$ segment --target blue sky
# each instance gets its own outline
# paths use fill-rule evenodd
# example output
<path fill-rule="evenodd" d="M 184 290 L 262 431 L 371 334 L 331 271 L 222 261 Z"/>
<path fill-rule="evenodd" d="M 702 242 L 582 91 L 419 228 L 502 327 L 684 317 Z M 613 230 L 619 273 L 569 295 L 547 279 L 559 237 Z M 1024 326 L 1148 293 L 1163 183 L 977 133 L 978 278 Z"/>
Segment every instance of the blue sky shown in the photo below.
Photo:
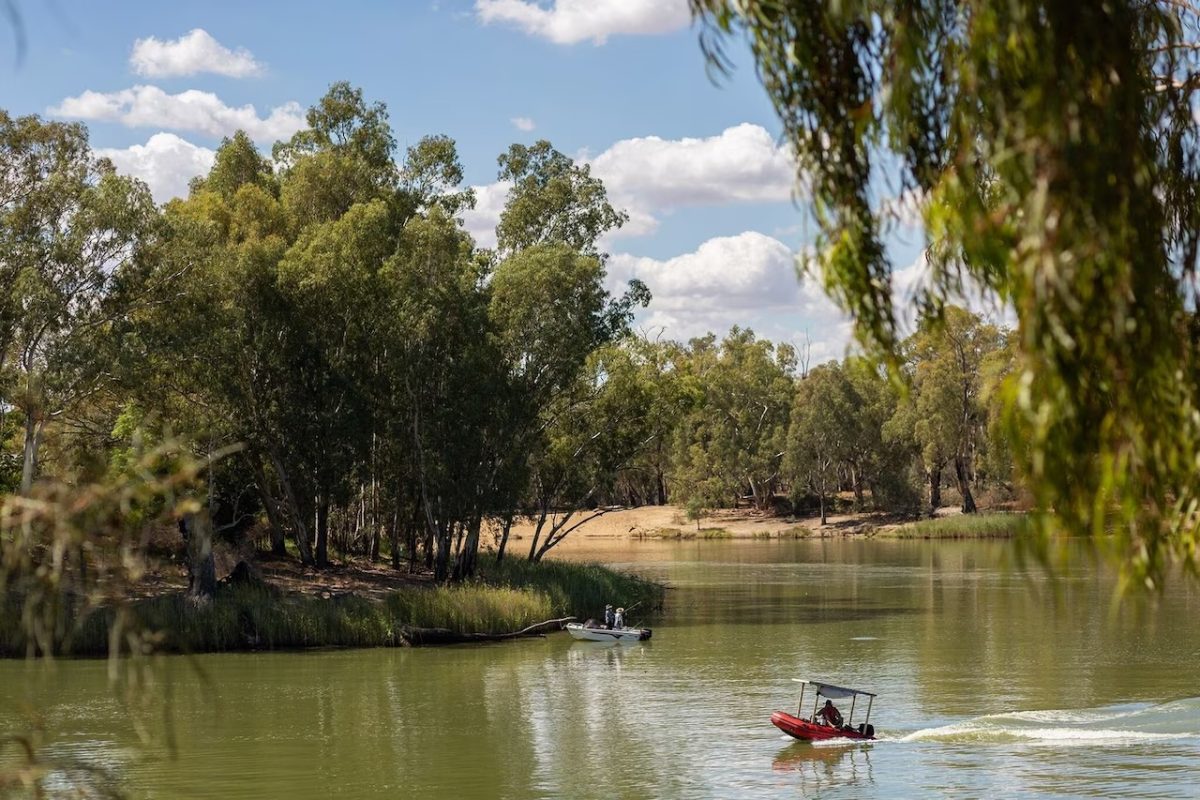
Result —
<path fill-rule="evenodd" d="M 263 148 L 295 128 L 302 113 L 335 80 L 347 80 L 387 104 L 400 146 L 437 132 L 456 139 L 469 183 L 479 188 L 480 205 L 466 225 L 485 245 L 506 189 L 496 184 L 496 156 L 514 142 L 547 138 L 563 152 L 589 161 L 633 219 L 624 231 L 605 242 L 614 286 L 634 275 L 648 282 L 656 300 L 639 322 L 651 333 L 680 339 L 739 323 L 775 340 L 813 341 L 814 362 L 843 354 L 848 330 L 845 320 L 815 287 L 795 280 L 794 258 L 812 239 L 812 223 L 791 192 L 795 169 L 779 141 L 780 125 L 753 73 L 750 55 L 734 44 L 735 73 L 715 83 L 708 76 L 684 0 L 422 0 L 410 2 L 97 2 L 93 0 L 20 0 L 27 49 L 22 63 L 0 63 L 0 105 L 12 112 L 87 121 L 94 147 L 149 183 L 160 201 L 183 189 L 189 176 L 204 170 L 222 135 L 249 124 Z M 919 258 L 918 236 L 893 247 L 898 269 Z"/>

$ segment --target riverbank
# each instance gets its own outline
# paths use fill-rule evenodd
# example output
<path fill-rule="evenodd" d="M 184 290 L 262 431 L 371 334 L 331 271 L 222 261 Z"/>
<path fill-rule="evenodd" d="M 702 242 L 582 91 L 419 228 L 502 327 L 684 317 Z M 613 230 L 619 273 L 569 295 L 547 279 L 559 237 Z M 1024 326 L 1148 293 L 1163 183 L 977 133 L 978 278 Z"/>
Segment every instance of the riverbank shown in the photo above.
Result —
<path fill-rule="evenodd" d="M 222 582 L 209 607 L 194 609 L 180 590 L 169 588 L 132 601 L 127 607 L 133 630 L 152 631 L 157 651 L 185 653 L 344 647 L 388 647 L 457 642 L 487 634 L 509 635 L 551 619 L 598 617 L 606 603 L 660 610 L 665 590 L 658 584 L 596 565 L 549 562 L 540 563 L 482 558 L 477 579 L 468 584 L 445 586 L 397 575 L 388 587 L 377 570 L 344 568 L 278 582 L 270 577 L 273 571 L 290 572 L 278 566 L 264 570 L 265 577 L 245 576 Z M 97 609 L 81 620 L 64 613 L 55 652 L 72 656 L 107 655 L 116 614 L 113 610 Z M 0 656 L 19 657 L 27 655 L 27 639 L 20 625 L 20 610 L 11 600 L 0 614 Z"/>
<path fill-rule="evenodd" d="M 1026 514 L 998 512 L 964 515 L 948 509 L 935 518 L 913 521 L 875 513 L 831 515 L 823 527 L 817 518 L 770 516 L 746 510 L 715 510 L 696 523 L 686 521 L 681 510 L 668 505 L 611 511 L 577 529 L 541 563 L 532 564 L 523 557 L 532 529 L 527 522 L 514 525 L 508 558 L 499 562 L 490 554 L 481 559 L 476 579 L 466 585 L 436 586 L 427 574 L 399 572 L 385 565 L 350 561 L 319 571 L 303 568 L 294 560 L 242 554 L 255 564 L 237 580 L 228 579 L 239 555 L 218 551 L 218 575 L 226 575 L 210 608 L 195 610 L 185 600 L 186 575 L 179 560 L 150 571 L 128 606 L 135 629 L 154 632 L 155 649 L 185 653 L 337 647 L 390 647 L 461 641 L 473 636 L 513 634 L 550 619 L 598 617 L 606 603 L 652 611 L 662 606 L 665 587 L 599 566 L 572 562 L 568 553 L 576 541 L 593 551 L 637 541 L 857 537 L 933 539 L 1004 538 L 1018 534 L 1028 522 Z M 77 656 L 106 655 L 115 618 L 112 611 L 98 610 L 79 620 L 64 614 L 55 643 L 56 652 Z M 0 611 L 0 656 L 23 656 L 28 652 L 18 610 L 11 603 Z"/>
<path fill-rule="evenodd" d="M 748 509 L 724 509 L 711 511 L 698 520 L 687 520 L 684 511 L 676 506 L 664 505 L 608 511 L 574 530 L 564 542 L 585 539 L 593 546 L 603 540 L 694 539 L 791 539 L 851 536 L 875 536 L 891 538 L 1004 538 L 1018 535 L 1028 522 L 1028 514 L 1005 510 L 990 510 L 975 514 L 961 514 L 957 508 L 941 508 L 936 516 L 917 520 L 892 514 L 869 512 L 828 515 L 824 526 L 816 515 L 781 516 L 761 513 Z M 522 544 L 531 538 L 534 526 L 529 520 L 513 524 L 510 552 L 523 553 Z"/>

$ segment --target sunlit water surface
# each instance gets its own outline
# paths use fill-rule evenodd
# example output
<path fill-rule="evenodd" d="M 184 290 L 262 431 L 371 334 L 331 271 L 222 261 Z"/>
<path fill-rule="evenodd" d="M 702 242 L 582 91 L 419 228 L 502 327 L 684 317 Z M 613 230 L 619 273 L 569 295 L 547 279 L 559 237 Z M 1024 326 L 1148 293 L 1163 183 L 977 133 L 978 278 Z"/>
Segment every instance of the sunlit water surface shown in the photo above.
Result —
<path fill-rule="evenodd" d="M 156 743 L 146 749 L 108 688 L 103 662 L 74 661 L 47 668 L 0 661 L 0 731 L 24 725 L 34 709 L 53 738 L 46 752 L 84 768 L 99 768 L 133 796 L 163 798 L 619 798 L 1200 797 L 1200 590 L 1179 579 L 1154 603 L 1112 605 L 1112 579 L 1083 560 L 1057 580 L 1011 567 L 1010 549 L 1000 542 L 796 541 L 567 544 L 561 557 L 605 561 L 670 584 L 668 604 L 650 642 L 628 645 L 575 643 L 564 634 L 497 645 L 422 649 L 219 655 L 166 659 L 169 698 L 138 716 Z M 870 717 L 881 739 L 870 744 L 814 745 L 790 741 L 768 723 L 772 709 L 796 710 L 795 677 L 818 678 L 879 693 Z M 84 769 L 58 778 L 101 782 Z M 168 711 L 175 749 L 165 747 Z"/>

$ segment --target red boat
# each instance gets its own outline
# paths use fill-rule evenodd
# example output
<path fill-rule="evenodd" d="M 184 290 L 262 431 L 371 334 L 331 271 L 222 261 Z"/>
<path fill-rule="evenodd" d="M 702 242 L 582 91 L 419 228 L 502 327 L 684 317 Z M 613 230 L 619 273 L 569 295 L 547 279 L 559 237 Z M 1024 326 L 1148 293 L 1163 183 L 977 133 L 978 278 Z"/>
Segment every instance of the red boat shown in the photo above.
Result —
<path fill-rule="evenodd" d="M 804 741 L 818 741 L 834 739 L 875 740 L 874 727 L 868 723 L 875 694 L 861 690 L 847 688 L 821 682 L 798 679 L 793 679 L 803 685 L 796 715 L 780 711 L 774 712 L 771 717 L 771 723 L 788 735 Z M 858 696 L 868 696 L 868 705 L 864 721 L 856 726 L 852 722 Z M 804 693 L 809 685 L 816 689 L 814 705 L 810 715 L 804 717 Z M 843 722 L 839 711 L 832 707 L 832 700 L 851 699 L 849 713 Z M 832 713 L 821 707 L 822 699 L 829 701 Z"/>

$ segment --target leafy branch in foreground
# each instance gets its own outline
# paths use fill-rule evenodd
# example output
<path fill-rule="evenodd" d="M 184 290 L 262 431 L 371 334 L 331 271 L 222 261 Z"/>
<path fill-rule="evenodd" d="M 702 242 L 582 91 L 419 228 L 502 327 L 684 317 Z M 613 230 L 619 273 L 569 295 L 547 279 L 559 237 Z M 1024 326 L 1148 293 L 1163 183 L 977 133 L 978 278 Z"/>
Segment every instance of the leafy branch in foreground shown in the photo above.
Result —
<path fill-rule="evenodd" d="M 1017 312 L 1019 362 L 1003 385 L 1005 426 L 1021 471 L 1044 515 L 1041 528 L 1092 534 L 1124 568 L 1125 586 L 1158 586 L 1172 557 L 1195 574 L 1200 533 L 1200 309 L 1196 277 L 1200 237 L 1200 134 L 1193 107 L 1200 82 L 1200 17 L 1194 4 L 1177 0 L 1111 0 L 1107 2 L 952 0 L 799 0 L 690 0 L 710 63 L 720 71 L 732 66 L 722 45 L 729 36 L 744 36 L 808 185 L 820 231 L 818 266 L 826 292 L 855 318 L 857 336 L 870 352 L 898 366 L 898 337 L 886 236 L 896 222 L 888 195 L 917 197 L 923 214 L 931 281 L 912 299 L 934 313 L 971 286 L 993 291 Z"/>
<path fill-rule="evenodd" d="M 26 656 L 48 658 L 69 650 L 72 637 L 92 612 L 111 615 L 107 648 L 110 680 L 121 690 L 129 710 L 170 714 L 169 703 L 154 707 L 153 674 L 149 656 L 155 651 L 159 635 L 143 626 L 130 610 L 145 569 L 145 548 L 152 528 L 202 511 L 198 496 L 200 470 L 205 466 L 173 444 L 163 444 L 133 455 L 126 467 L 104 479 L 78 485 L 52 481 L 37 482 L 28 495 L 7 495 L 0 507 L 0 639 L 25 642 Z M 0 787 L 23 787 L 37 797 L 44 796 L 43 780 L 51 773 L 68 776 L 80 766 L 41 759 L 36 734 L 12 734 L 2 740 L 20 750 L 14 766 L 0 769 Z M 131 717 L 143 741 L 150 739 L 142 714 Z M 87 785 L 100 790 L 108 781 L 87 778 Z"/>

